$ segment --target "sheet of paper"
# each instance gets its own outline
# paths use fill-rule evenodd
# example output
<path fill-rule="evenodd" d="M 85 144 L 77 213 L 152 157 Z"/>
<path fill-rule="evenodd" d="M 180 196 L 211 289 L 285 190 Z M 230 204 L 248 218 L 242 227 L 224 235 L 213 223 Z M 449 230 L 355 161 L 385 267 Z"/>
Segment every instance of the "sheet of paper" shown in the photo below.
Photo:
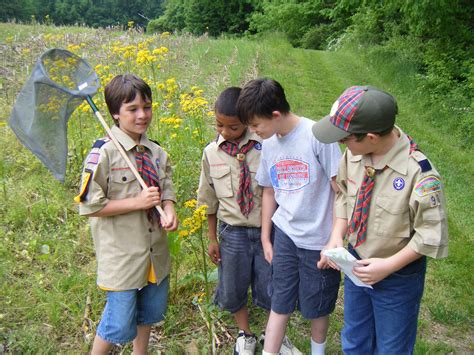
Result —
<path fill-rule="evenodd" d="M 340 270 L 345 273 L 345 275 L 349 277 L 354 284 L 358 286 L 372 288 L 372 286 L 364 284 L 358 277 L 354 275 L 352 270 L 354 266 L 357 266 L 356 259 L 353 255 L 348 252 L 344 247 L 335 248 L 327 250 L 323 250 L 322 253 L 327 256 L 342 269 Z"/>

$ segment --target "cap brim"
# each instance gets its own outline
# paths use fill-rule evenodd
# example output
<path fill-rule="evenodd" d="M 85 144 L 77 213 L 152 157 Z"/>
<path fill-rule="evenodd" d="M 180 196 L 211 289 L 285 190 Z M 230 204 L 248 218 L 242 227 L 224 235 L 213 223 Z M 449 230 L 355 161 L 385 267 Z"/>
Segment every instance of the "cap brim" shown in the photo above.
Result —
<path fill-rule="evenodd" d="M 350 133 L 343 130 L 333 125 L 330 121 L 330 116 L 328 115 L 319 121 L 315 123 L 312 127 L 312 132 L 315 137 L 321 142 L 327 144 L 337 142 L 350 135 Z"/>

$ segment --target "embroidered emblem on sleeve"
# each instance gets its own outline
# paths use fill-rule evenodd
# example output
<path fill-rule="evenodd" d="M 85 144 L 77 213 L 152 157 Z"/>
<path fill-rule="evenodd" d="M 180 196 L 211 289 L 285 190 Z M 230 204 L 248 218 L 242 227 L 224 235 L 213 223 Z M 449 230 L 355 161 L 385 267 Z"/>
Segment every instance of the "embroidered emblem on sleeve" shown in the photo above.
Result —
<path fill-rule="evenodd" d="M 100 155 L 100 153 L 91 151 L 88 156 L 86 162 L 86 164 L 92 164 L 96 165 L 98 163 Z"/>
<path fill-rule="evenodd" d="M 93 173 L 91 169 L 85 169 L 82 178 L 82 182 L 80 191 L 78 195 L 74 197 L 74 201 L 78 203 L 79 203 L 84 201 L 87 194 L 90 181 L 91 178 Z"/>
<path fill-rule="evenodd" d="M 440 199 L 439 194 L 433 194 L 430 198 L 430 207 L 436 207 L 440 205 L 441 203 Z"/>
<path fill-rule="evenodd" d="M 442 187 L 441 186 L 441 182 L 437 177 L 433 176 L 427 176 L 417 183 L 414 189 L 414 192 L 420 197 L 440 191 L 441 191 Z"/>

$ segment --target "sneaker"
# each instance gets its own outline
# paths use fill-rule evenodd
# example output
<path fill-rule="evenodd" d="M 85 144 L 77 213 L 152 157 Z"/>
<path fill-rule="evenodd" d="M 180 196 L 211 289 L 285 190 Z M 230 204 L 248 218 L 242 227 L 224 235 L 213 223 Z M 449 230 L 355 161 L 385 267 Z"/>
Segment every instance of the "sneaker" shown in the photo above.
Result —
<path fill-rule="evenodd" d="M 234 349 L 234 355 L 254 355 L 255 353 L 256 346 L 257 342 L 257 339 L 255 335 L 248 335 L 243 332 L 244 331 L 239 331 L 239 332 Z"/>
<path fill-rule="evenodd" d="M 286 335 L 285 336 L 282 343 L 279 354 L 282 355 L 302 355 L 302 352 L 297 348 L 293 345 Z"/>
<path fill-rule="evenodd" d="M 283 340 L 279 353 L 279 355 L 302 355 L 302 352 L 294 346 L 286 335 L 285 336 Z M 263 349 L 265 338 L 265 332 L 262 332 L 258 340 L 262 347 Z"/>

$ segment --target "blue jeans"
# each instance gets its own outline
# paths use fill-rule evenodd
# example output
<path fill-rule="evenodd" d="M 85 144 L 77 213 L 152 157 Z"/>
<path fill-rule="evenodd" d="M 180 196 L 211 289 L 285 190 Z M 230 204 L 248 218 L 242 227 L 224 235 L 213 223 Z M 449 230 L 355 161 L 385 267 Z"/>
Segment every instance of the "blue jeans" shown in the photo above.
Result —
<path fill-rule="evenodd" d="M 422 257 L 375 284 L 372 289 L 355 286 L 350 279 L 345 276 L 344 283 L 344 325 L 341 336 L 342 347 L 344 354 L 381 354 L 385 355 L 396 354 L 413 354 L 417 330 L 417 323 L 420 304 L 423 293 L 426 268 L 426 257 Z M 360 259 L 350 245 L 349 250 L 356 258 Z"/>
<path fill-rule="evenodd" d="M 97 334 L 105 341 L 116 344 L 118 343 L 123 344 L 133 340 L 137 334 L 137 325 L 149 325 L 159 322 L 164 319 L 167 306 L 167 299 L 169 287 L 169 279 L 167 276 L 159 285 L 150 283 L 139 290 L 135 289 L 122 291 L 107 291 L 107 302 L 103 312 L 101 320 L 97 329 Z"/>
<path fill-rule="evenodd" d="M 233 226 L 221 221 L 219 227 L 220 251 L 221 261 L 218 267 L 219 279 L 214 300 L 219 307 L 232 313 L 235 313 L 247 305 L 249 287 L 251 287 L 252 293 L 252 300 L 254 304 L 267 310 L 270 310 L 270 297 L 268 293 L 269 284 L 271 277 L 271 268 L 269 263 L 265 259 L 261 239 L 261 228 Z"/>

